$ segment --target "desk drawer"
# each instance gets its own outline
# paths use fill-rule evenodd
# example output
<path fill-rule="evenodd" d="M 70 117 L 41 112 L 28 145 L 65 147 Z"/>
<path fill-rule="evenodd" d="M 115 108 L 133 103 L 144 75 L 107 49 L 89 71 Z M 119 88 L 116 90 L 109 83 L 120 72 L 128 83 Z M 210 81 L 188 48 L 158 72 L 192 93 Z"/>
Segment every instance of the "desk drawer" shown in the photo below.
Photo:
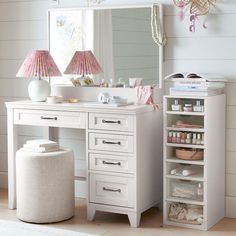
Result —
<path fill-rule="evenodd" d="M 15 109 L 14 112 L 14 122 L 17 124 L 31 125 L 48 126 L 55 127 L 82 128 L 86 128 L 86 113 L 81 112 L 75 112 L 55 111 L 43 110 Z"/>
<path fill-rule="evenodd" d="M 89 156 L 89 169 L 92 170 L 103 171 L 121 173 L 135 173 L 135 158 L 130 156 L 122 156 L 114 155 L 98 154 L 90 153 Z"/>
<path fill-rule="evenodd" d="M 123 135 L 116 135 L 100 133 L 89 133 L 89 149 L 92 150 L 96 150 L 111 151 L 120 152 L 133 153 L 134 149 L 134 140 L 133 136 Z"/>
<path fill-rule="evenodd" d="M 133 208 L 134 206 L 135 186 L 134 188 L 135 184 L 134 178 L 122 177 L 106 175 L 92 174 L 90 174 L 90 202 L 103 204 L 117 206 Z"/>
<path fill-rule="evenodd" d="M 110 114 L 98 113 L 90 113 L 89 116 L 89 127 L 90 129 L 105 130 L 115 131 L 132 132 L 134 131 L 134 117 L 131 115 Z"/>

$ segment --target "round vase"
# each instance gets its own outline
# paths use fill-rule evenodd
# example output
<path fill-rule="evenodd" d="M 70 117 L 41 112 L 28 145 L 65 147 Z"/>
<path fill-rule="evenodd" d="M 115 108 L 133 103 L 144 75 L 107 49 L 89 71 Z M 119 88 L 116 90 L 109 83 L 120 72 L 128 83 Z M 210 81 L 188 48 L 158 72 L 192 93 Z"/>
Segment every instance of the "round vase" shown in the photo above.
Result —
<path fill-rule="evenodd" d="M 33 80 L 29 83 L 28 88 L 28 92 L 29 96 L 32 101 L 39 102 L 46 101 L 46 98 L 51 95 L 50 94 L 51 91 L 50 84 L 46 81 L 42 79 L 37 79 L 39 80 Z"/>

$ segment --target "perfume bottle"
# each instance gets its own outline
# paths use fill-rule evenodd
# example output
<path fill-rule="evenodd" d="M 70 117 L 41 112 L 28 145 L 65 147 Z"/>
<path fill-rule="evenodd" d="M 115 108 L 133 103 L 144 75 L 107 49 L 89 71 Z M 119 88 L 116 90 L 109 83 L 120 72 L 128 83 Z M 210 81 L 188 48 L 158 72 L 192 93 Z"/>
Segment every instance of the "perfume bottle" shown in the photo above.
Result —
<path fill-rule="evenodd" d="M 186 140 L 186 144 L 191 144 L 191 133 L 188 133 L 187 136 Z"/>
<path fill-rule="evenodd" d="M 172 143 L 172 134 L 171 130 L 168 134 L 167 142 L 170 143 Z"/>
<path fill-rule="evenodd" d="M 173 132 L 172 137 L 172 143 L 176 143 L 177 139 L 176 134 L 176 132 Z"/>
<path fill-rule="evenodd" d="M 197 141 L 197 137 L 196 133 L 193 133 L 192 141 L 192 145 L 193 143 L 195 145 Z"/>
<path fill-rule="evenodd" d="M 176 143 L 181 143 L 181 132 L 178 132 L 177 134 Z"/>
<path fill-rule="evenodd" d="M 184 144 L 185 142 L 185 133 L 181 133 L 180 143 Z"/>
<path fill-rule="evenodd" d="M 202 106 L 200 100 L 197 100 L 196 103 L 197 104 L 193 106 L 193 111 L 196 112 L 204 112 L 204 106 Z"/>
<path fill-rule="evenodd" d="M 198 183 L 197 188 L 197 200 L 202 201 L 203 199 L 203 184 L 202 183 Z"/>
<path fill-rule="evenodd" d="M 197 138 L 196 143 L 197 145 L 201 145 L 201 140 L 202 142 L 201 138 L 201 134 L 197 134 Z"/>
<path fill-rule="evenodd" d="M 201 145 L 204 145 L 204 134 L 202 134 Z"/>
<path fill-rule="evenodd" d="M 182 111 L 182 107 L 179 103 L 177 99 L 175 101 L 174 99 L 174 104 L 172 104 L 171 109 L 172 107 L 172 111 Z"/>

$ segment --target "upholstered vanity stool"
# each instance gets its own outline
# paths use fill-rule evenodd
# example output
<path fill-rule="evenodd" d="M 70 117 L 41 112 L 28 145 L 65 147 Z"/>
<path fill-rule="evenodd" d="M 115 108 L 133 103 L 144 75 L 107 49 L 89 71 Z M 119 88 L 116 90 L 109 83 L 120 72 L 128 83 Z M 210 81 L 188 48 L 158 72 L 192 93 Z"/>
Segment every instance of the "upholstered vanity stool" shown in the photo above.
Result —
<path fill-rule="evenodd" d="M 17 217 L 23 221 L 35 223 L 49 223 L 62 221 L 71 218 L 74 214 L 75 203 L 74 202 L 74 160 L 73 151 L 62 147 L 59 151 L 44 153 L 26 152 L 19 149 L 16 153 L 16 166 L 17 200 Z"/>

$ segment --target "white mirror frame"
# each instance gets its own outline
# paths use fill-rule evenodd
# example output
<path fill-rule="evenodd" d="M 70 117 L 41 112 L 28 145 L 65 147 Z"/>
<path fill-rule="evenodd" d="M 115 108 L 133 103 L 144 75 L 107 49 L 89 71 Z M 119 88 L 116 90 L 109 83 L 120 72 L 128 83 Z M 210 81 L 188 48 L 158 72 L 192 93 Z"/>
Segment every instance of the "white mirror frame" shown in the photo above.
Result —
<path fill-rule="evenodd" d="M 142 5 L 129 5 L 109 6 L 101 6 L 99 5 L 87 7 L 83 7 L 67 8 L 53 8 L 48 10 L 48 48 L 50 52 L 50 44 L 49 40 L 50 36 L 50 26 L 49 22 L 50 16 L 50 11 L 57 11 L 55 10 L 61 11 L 62 9 L 69 10 L 76 10 L 74 9 L 83 10 L 101 10 L 112 9 L 110 10 L 116 9 L 120 9 L 139 8 L 150 8 L 150 14 L 151 16 L 151 11 L 154 4 L 140 4 Z M 163 88 L 163 83 L 164 59 L 164 46 L 160 45 L 158 45 L 159 47 L 159 62 L 158 60 L 159 66 L 159 80 L 158 82 L 159 88 Z M 163 14 L 163 5 L 161 4 L 156 4 L 155 2 L 155 5 L 158 5 L 159 7 L 159 14 L 160 26 L 163 30 L 164 29 Z"/>

